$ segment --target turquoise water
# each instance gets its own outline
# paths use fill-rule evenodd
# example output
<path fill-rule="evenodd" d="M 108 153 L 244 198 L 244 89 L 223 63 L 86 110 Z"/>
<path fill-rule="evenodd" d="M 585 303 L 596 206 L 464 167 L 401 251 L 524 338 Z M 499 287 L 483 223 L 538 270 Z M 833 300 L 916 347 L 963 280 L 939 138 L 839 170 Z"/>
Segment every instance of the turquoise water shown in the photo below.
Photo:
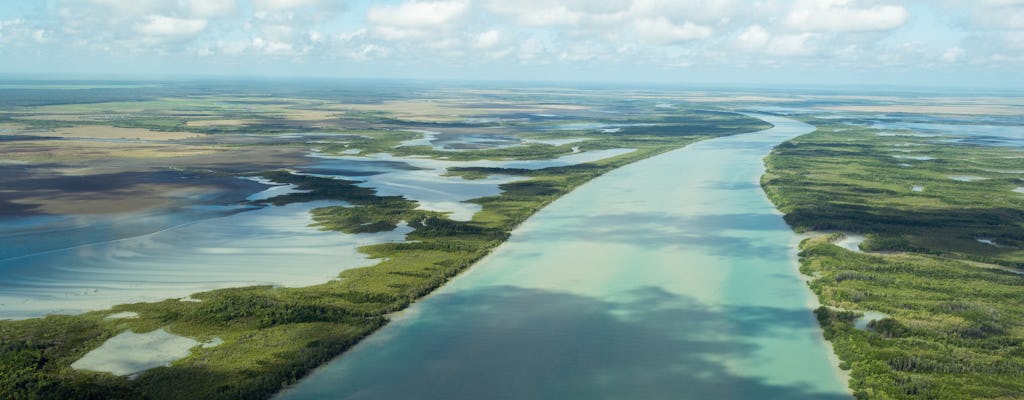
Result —
<path fill-rule="evenodd" d="M 762 159 L 775 144 L 813 129 L 808 125 L 784 118 L 757 115 L 777 127 L 762 132 L 710 140 L 615 170 L 568 194 L 529 219 L 497 251 L 451 283 L 396 316 L 391 324 L 280 395 L 281 399 L 373 399 L 396 398 L 439 399 L 837 399 L 850 397 L 812 316 L 814 301 L 796 269 L 796 237 L 763 194 L 756 181 L 763 172 Z"/>

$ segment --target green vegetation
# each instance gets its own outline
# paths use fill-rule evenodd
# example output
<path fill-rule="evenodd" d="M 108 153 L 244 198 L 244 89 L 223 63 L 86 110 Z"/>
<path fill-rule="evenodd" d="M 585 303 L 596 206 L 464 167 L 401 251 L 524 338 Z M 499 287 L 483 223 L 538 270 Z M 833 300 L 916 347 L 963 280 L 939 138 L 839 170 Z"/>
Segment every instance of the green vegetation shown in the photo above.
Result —
<path fill-rule="evenodd" d="M 768 170 L 761 183 L 770 197 L 786 214 L 786 220 L 798 230 L 838 230 L 869 234 L 863 248 L 885 253 L 861 253 L 849 251 L 829 243 L 843 234 L 823 235 L 801 243 L 801 272 L 812 277 L 809 284 L 823 306 L 815 312 L 844 369 L 851 370 L 851 388 L 858 399 L 1018 399 L 1024 391 L 1024 277 L 1009 267 L 1022 267 L 1022 220 L 1024 216 L 1024 196 L 1011 191 L 1020 177 L 1010 172 L 1014 158 L 1023 155 L 1020 150 L 946 143 L 930 138 L 906 136 L 879 136 L 874 129 L 832 125 L 822 122 L 818 131 L 782 144 L 767 158 Z M 872 322 L 863 330 L 855 328 L 854 320 L 867 310 L 881 312 L 889 316 Z M 949 176 L 976 176 L 988 179 L 969 182 L 952 180 Z M 892 155 L 929 156 L 934 160 L 896 158 Z M 1000 247 L 976 242 L 981 237 L 993 239 Z M 923 192 L 911 191 L 912 186 L 923 186 Z"/>
<path fill-rule="evenodd" d="M 472 265 L 501 243 L 519 223 L 547 204 L 581 184 L 614 168 L 713 136 L 748 132 L 766 128 L 764 122 L 740 115 L 700 111 L 672 111 L 679 116 L 678 131 L 666 128 L 655 132 L 606 133 L 585 145 L 584 149 L 627 147 L 637 151 L 594 163 L 535 171 L 491 169 L 452 172 L 480 177 L 495 173 L 521 175 L 528 179 L 502 185 L 503 194 L 472 200 L 484 208 L 468 222 L 452 221 L 440 213 L 416 209 L 417 203 L 398 196 L 377 196 L 375 192 L 348 181 L 297 175 L 282 170 L 257 173 L 276 182 L 291 183 L 306 191 L 268 199 L 265 203 L 280 204 L 328 199 L 347 202 L 350 206 L 325 207 L 313 211 L 316 227 L 351 233 L 391 230 L 403 221 L 413 229 L 405 242 L 365 246 L 359 250 L 380 262 L 374 266 L 345 270 L 333 281 L 301 288 L 259 286 L 216 290 L 191 295 L 200 302 L 174 300 L 120 305 L 111 309 L 70 316 L 56 316 L 18 321 L 0 321 L 0 398 L 33 399 L 115 398 L 200 399 L 266 398 L 309 372 L 313 368 L 334 357 L 386 323 L 388 314 L 402 309 Z M 109 338 L 128 329 L 140 333 L 159 329 L 203 340 L 222 338 L 223 345 L 193 349 L 192 355 L 167 367 L 152 369 L 132 380 L 107 374 L 73 370 L 69 365 Z M 395 144 L 418 135 L 360 120 L 371 127 L 356 131 L 328 125 L 322 130 L 356 134 L 339 137 L 339 144 L 319 144 L 326 150 L 396 151 L 402 155 L 469 158 L 539 158 L 555 156 L 571 151 L 569 146 L 530 145 L 512 148 L 451 153 L 420 147 L 394 149 Z M 37 112 L 89 112 L 133 106 L 147 110 L 139 114 L 158 119 L 132 126 L 180 128 L 181 117 L 174 114 L 176 100 L 144 100 L 145 105 L 99 103 L 46 106 L 47 110 L 19 110 L 17 117 Z M 218 103 L 210 107 L 239 107 L 225 98 L 188 99 L 189 109 L 205 109 L 194 102 Z M 140 318 L 113 320 L 103 318 L 112 312 L 137 312 Z M 246 102 L 247 107 L 288 107 L 264 98 L 264 103 Z M 242 127 L 239 132 L 263 133 L 262 127 Z M 217 111 L 203 116 L 210 119 L 225 117 Z M 317 93 L 322 97 L 342 96 L 336 93 Z M 304 107 L 316 107 L 318 102 L 308 101 Z M 397 119 L 387 117 L 385 123 L 394 125 Z M 347 118 L 358 118 L 361 113 L 349 113 Z M 166 113 L 167 122 L 154 117 Z"/>
<path fill-rule="evenodd" d="M 786 215 L 786 221 L 797 230 L 834 230 L 869 234 L 865 249 L 875 251 L 910 251 L 1024 268 L 1024 195 L 1012 191 L 1021 185 L 1020 162 L 1024 152 L 1013 148 L 991 147 L 946 143 L 935 138 L 908 136 L 878 136 L 879 130 L 816 121 L 819 131 L 781 144 L 767 160 L 768 172 L 763 179 L 763 185 L 769 196 Z M 976 177 L 985 179 L 958 182 L 954 177 Z M 997 247 L 977 240 L 986 239 L 996 242 Z"/>

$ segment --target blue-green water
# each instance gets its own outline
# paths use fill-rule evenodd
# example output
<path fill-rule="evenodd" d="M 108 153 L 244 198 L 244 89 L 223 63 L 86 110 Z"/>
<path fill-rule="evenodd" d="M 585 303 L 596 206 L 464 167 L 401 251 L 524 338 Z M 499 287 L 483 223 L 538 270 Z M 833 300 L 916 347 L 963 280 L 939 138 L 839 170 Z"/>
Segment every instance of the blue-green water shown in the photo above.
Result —
<path fill-rule="evenodd" d="M 282 399 L 604 399 L 835 399 L 850 398 L 811 313 L 813 299 L 796 269 L 796 237 L 758 187 L 763 158 L 777 143 L 812 130 L 811 126 L 784 118 L 759 116 L 777 126 L 767 131 L 706 141 L 615 170 L 563 197 L 528 220 L 496 252 L 440 290 L 396 316 L 391 324 L 282 394 Z"/>

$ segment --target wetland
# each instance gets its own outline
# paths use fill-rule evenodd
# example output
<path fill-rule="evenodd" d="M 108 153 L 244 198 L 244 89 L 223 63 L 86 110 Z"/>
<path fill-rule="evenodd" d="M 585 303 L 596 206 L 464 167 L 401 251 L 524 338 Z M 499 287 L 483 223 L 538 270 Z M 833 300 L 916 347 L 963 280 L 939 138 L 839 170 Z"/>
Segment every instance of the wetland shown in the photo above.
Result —
<path fill-rule="evenodd" d="M 863 98 L 826 91 L 702 91 L 580 87 L 434 86 L 424 83 L 162 82 L 121 89 L 11 83 L 0 93 L 0 347 L 0 398 L 21 398 L 289 398 L 434 397 L 680 398 L 680 391 L 693 398 L 1008 398 L 1020 394 L 1021 270 L 1024 253 L 1020 114 L 1004 112 L 1015 100 L 1001 99 L 1001 112 L 957 106 L 975 101 L 916 93 Z"/>

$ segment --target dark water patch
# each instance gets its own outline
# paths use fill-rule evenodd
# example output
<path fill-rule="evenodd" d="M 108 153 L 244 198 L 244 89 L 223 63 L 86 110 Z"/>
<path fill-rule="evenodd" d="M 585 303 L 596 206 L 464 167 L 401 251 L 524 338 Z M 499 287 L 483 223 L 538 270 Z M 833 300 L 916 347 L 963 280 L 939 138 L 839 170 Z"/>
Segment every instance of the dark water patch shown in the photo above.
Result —
<path fill-rule="evenodd" d="M 449 150 L 470 150 L 494 148 L 509 147 L 520 145 L 523 141 L 514 137 L 489 134 L 447 134 L 441 133 L 431 143 L 437 147 Z"/>
<path fill-rule="evenodd" d="M 706 214 L 683 217 L 675 214 L 654 212 L 634 212 L 587 216 L 588 226 L 572 225 L 569 221 L 577 220 L 580 216 L 561 217 L 548 217 L 553 221 L 564 218 L 568 222 L 564 225 L 556 224 L 546 231 L 532 233 L 541 240 L 557 241 L 563 238 L 585 238 L 589 242 L 613 244 L 636 242 L 665 247 L 698 247 L 712 255 L 727 257 L 743 255 L 752 259 L 784 259 L 791 249 L 775 244 L 765 244 L 760 237 L 731 234 L 737 231 L 777 231 L 780 227 L 779 216 L 772 214 Z"/>
<path fill-rule="evenodd" d="M 299 169 L 303 173 L 329 175 L 354 176 L 369 176 L 398 171 L 412 171 L 425 170 L 411 164 L 399 161 L 387 160 L 375 160 L 367 158 L 355 158 L 334 157 L 330 158 L 316 158 L 314 163 L 308 165 Z"/>
<path fill-rule="evenodd" d="M 63 137 L 53 136 L 47 136 L 25 135 L 0 135 L 0 142 L 32 141 L 44 141 L 63 140 Z"/>
<path fill-rule="evenodd" d="M 621 399 L 630 398 L 657 399 L 847 399 L 841 395 L 817 392 L 807 387 L 779 385 L 733 373 L 721 359 L 755 357 L 756 346 L 742 340 L 723 340 L 724 337 L 783 335 L 806 324 L 806 311 L 754 306 L 736 306 L 723 310 L 650 286 L 622 293 L 616 301 L 552 291 L 500 286 L 434 296 L 421 310 L 423 317 L 412 323 L 397 321 L 399 328 L 419 340 L 376 343 L 371 339 L 345 356 L 353 359 L 349 367 L 331 365 L 313 374 L 336 377 L 330 380 L 306 380 L 303 385 L 281 395 L 283 399 L 325 398 L 330 399 L 412 398 L 429 399 Z"/>

